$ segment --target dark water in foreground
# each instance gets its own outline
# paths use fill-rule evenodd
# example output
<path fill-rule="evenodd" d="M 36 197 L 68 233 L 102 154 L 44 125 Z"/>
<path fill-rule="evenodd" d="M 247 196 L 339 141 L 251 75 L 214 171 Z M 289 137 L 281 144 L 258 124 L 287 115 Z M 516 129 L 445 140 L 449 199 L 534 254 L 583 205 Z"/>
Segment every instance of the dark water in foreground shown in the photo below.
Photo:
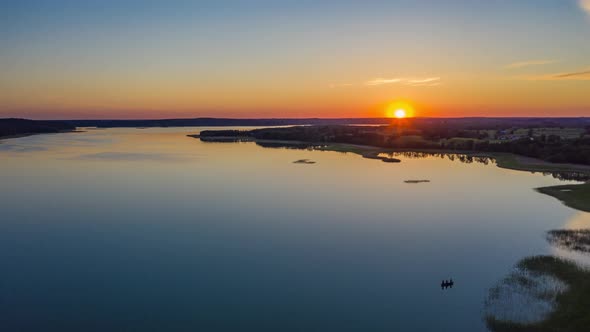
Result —
<path fill-rule="evenodd" d="M 184 136 L 201 128 L 115 129 L 27 137 L 0 142 L 0 267 L 0 331 L 486 331 L 480 315 L 487 290 L 507 273 L 524 256 L 553 252 L 544 239 L 544 231 L 588 219 L 588 215 L 569 209 L 553 198 L 536 193 L 531 188 L 562 183 L 552 177 L 500 169 L 491 164 L 467 164 L 434 157 L 422 159 L 403 159 L 398 165 L 341 153 L 263 148 L 251 143 L 204 143 Z M 453 277 L 455 288 L 441 291 L 440 280 Z M 407 184 L 407 179 L 430 179 L 431 183 Z M 292 164 L 299 159 L 311 159 L 317 164 Z"/>

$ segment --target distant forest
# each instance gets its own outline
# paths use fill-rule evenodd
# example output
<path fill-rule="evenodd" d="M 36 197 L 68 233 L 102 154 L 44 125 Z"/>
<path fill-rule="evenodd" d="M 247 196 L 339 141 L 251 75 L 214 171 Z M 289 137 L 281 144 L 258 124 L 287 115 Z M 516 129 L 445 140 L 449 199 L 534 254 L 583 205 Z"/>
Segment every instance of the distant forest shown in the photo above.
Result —
<path fill-rule="evenodd" d="M 199 134 L 203 139 L 218 137 L 247 137 L 262 140 L 274 140 L 297 141 L 315 143 L 341 143 L 372 146 L 396 149 L 428 149 L 462 151 L 505 152 L 536 158 L 555 163 L 573 163 L 590 165 L 590 124 L 578 130 L 579 134 L 575 137 L 564 138 L 559 133 L 560 129 L 556 128 L 552 131 L 558 134 L 535 134 L 537 129 L 531 126 L 527 128 L 493 129 L 477 126 L 467 126 L 460 124 L 414 124 L 403 128 L 392 126 L 305 126 L 259 129 L 247 131 L 229 130 L 203 131 Z M 525 133 L 520 135 L 510 134 L 516 131 Z M 562 130 L 569 133 L 567 129 Z"/>
<path fill-rule="evenodd" d="M 75 126 L 69 123 L 56 121 L 41 121 L 21 119 L 0 119 L 0 137 L 42 133 L 56 133 L 66 131 L 75 130 Z"/>
<path fill-rule="evenodd" d="M 254 119 L 208 118 L 194 118 L 190 119 L 170 119 L 148 120 L 66 120 L 62 121 L 77 127 L 99 127 L 103 128 L 118 127 L 171 127 L 204 126 L 216 127 L 221 126 L 254 126 L 258 127 L 267 126 L 321 125 L 387 125 L 397 122 L 397 120 L 388 118 L 278 118 Z M 420 126 L 431 126 L 436 125 L 448 127 L 475 128 L 495 128 L 526 127 L 532 126 L 537 127 L 584 127 L 590 125 L 590 118 L 410 118 L 402 121 Z"/>
<path fill-rule="evenodd" d="M 77 127 L 89 126 L 104 127 L 152 127 L 195 126 L 282 126 L 298 124 L 301 126 L 277 128 L 269 128 L 246 131 L 229 130 L 209 131 L 200 132 L 202 137 L 248 137 L 257 139 L 297 141 L 319 143 L 343 143 L 405 149 L 435 149 L 460 151 L 474 151 L 507 152 L 557 163 L 573 163 L 590 165 L 590 118 L 419 118 L 399 120 L 380 118 L 358 119 L 233 119 L 198 118 L 192 119 L 142 120 L 83 120 L 41 121 L 21 119 L 0 119 L 0 137 L 41 133 L 54 133 L 73 130 Z M 350 124 L 368 124 L 363 126 L 350 126 Z M 552 131 L 543 132 L 543 128 L 550 128 Z"/>

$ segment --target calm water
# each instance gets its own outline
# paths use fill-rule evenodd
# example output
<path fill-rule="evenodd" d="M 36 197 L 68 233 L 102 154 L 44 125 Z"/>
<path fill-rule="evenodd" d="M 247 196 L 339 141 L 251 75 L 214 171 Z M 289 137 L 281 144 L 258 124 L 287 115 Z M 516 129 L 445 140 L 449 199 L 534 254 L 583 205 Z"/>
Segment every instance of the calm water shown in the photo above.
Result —
<path fill-rule="evenodd" d="M 513 265 L 524 256 L 556 252 L 543 239 L 546 230 L 590 223 L 588 215 L 569 209 L 553 198 L 536 193 L 533 188 L 561 183 L 552 177 L 500 169 L 491 164 L 467 164 L 442 158 L 410 159 L 401 156 L 401 164 L 390 164 L 343 153 L 263 148 L 251 143 L 206 143 L 184 136 L 204 128 L 170 128 L 162 129 L 112 129 L 63 134 L 33 136 L 0 142 L 0 267 L 0 331 L 486 331 L 480 315 L 487 289 L 508 273 Z M 452 290 L 441 291 L 439 281 L 452 277 L 457 284 Z M 406 179 L 431 179 L 431 183 L 405 184 Z M 317 161 L 314 165 L 293 164 L 298 158 Z"/>

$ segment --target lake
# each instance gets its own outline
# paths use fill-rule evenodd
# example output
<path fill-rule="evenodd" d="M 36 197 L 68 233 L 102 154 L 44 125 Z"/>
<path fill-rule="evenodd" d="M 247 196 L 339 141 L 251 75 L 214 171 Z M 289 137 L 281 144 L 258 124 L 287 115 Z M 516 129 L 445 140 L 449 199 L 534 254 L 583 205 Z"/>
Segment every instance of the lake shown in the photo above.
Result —
<path fill-rule="evenodd" d="M 146 129 L 89 129 L 81 133 L 39 135 L 0 141 L 0 229 L 0 331 L 487 331 L 481 317 L 487 290 L 510 272 L 515 263 L 526 256 L 557 253 L 545 240 L 545 231 L 589 223 L 589 214 L 572 210 L 553 198 L 535 192 L 533 188 L 566 183 L 549 176 L 502 169 L 491 163 L 464 163 L 438 157 L 414 158 L 400 155 L 401 163 L 386 163 L 345 153 L 259 147 L 254 143 L 207 143 L 187 136 L 208 128 L 154 128 Z M 441 280 L 451 278 L 456 282 L 452 289 L 440 290 Z M 404 183 L 415 179 L 429 179 L 430 183 Z M 316 164 L 292 163 L 307 158 Z"/>

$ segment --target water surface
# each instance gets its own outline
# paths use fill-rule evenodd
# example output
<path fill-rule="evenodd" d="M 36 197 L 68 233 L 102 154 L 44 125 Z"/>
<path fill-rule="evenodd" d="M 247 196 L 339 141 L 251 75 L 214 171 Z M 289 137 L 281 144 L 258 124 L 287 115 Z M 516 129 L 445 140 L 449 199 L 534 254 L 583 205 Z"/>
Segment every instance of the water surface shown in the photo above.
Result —
<path fill-rule="evenodd" d="M 344 153 L 264 148 L 252 143 L 206 143 L 185 136 L 206 128 L 167 128 L 163 129 L 90 129 L 86 132 L 36 136 L 0 141 L 0 211 L 0 330 L 9 331 L 486 331 L 480 315 L 488 288 L 505 276 L 516 262 L 525 256 L 555 252 L 544 240 L 544 232 L 588 220 L 588 214 L 572 210 L 551 197 L 536 193 L 532 188 L 563 183 L 549 176 L 501 169 L 492 164 L 466 163 L 435 157 L 418 159 L 398 156 L 403 162 L 392 164 Z M 453 277 L 455 288 L 441 291 L 440 280 Z M 431 183 L 405 184 L 405 179 L 429 179 Z M 300 159 L 314 160 L 316 164 L 293 164 Z"/>

